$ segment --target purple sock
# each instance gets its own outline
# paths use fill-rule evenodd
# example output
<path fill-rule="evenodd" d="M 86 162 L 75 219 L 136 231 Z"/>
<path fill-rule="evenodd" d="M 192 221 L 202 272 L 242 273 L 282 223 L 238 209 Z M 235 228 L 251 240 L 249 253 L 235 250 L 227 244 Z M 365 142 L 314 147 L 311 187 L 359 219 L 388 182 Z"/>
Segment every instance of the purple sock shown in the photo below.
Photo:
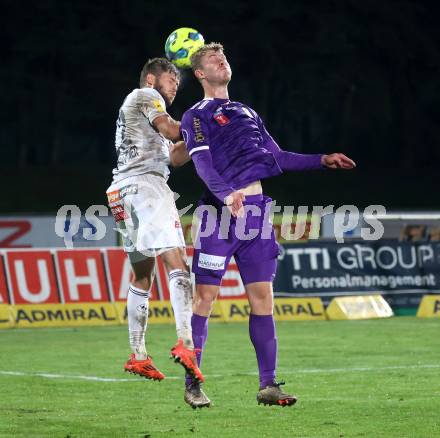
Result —
<path fill-rule="evenodd" d="M 277 362 L 277 342 L 275 326 L 273 315 L 258 315 L 250 314 L 249 323 L 249 331 L 250 337 L 255 349 L 258 363 L 259 373 L 260 389 L 265 387 L 274 383 L 275 379 L 275 373 Z"/>
<path fill-rule="evenodd" d="M 192 333 L 194 348 L 202 350 L 200 352 L 196 353 L 198 365 L 200 367 L 202 356 L 202 352 L 204 348 L 208 334 L 208 317 L 203 316 L 195 314 L 193 314 L 191 319 Z M 192 384 L 192 379 L 187 373 L 186 378 L 186 385 Z"/>

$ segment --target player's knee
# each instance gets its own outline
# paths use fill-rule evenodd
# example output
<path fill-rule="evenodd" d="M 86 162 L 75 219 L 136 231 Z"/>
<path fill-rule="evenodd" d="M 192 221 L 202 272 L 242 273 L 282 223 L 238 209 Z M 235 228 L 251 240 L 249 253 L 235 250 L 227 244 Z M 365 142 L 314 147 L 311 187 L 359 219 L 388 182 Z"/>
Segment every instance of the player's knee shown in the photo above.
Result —
<path fill-rule="evenodd" d="M 165 263 L 165 259 L 164 262 L 168 272 L 178 270 L 189 272 L 189 267 L 184 260 L 179 258 L 174 258 L 176 259 L 168 259 Z"/>
<path fill-rule="evenodd" d="M 189 266 L 187 263 L 186 256 L 179 249 L 175 249 L 166 252 L 161 255 L 161 257 L 165 265 L 168 272 L 175 270 L 181 270 L 189 273 Z"/>
<path fill-rule="evenodd" d="M 210 291 L 202 291 L 198 290 L 195 297 L 194 302 L 194 309 L 197 314 L 199 310 L 204 312 L 204 313 L 208 312 L 210 313 L 213 307 L 213 305 L 216 299 L 216 294 L 215 294 Z"/>
<path fill-rule="evenodd" d="M 134 286 L 143 290 L 150 290 L 153 280 L 153 276 L 138 276 L 134 278 L 133 282 L 132 282 Z"/>
<path fill-rule="evenodd" d="M 206 305 L 212 306 L 215 301 L 215 297 L 212 296 L 208 294 L 204 294 L 206 295 L 196 295 L 196 297 L 195 301 L 200 303 Z"/>
<path fill-rule="evenodd" d="M 273 314 L 273 298 L 272 294 L 262 294 L 258 295 L 249 296 L 249 301 L 251 308 L 251 312 L 255 314 Z"/>

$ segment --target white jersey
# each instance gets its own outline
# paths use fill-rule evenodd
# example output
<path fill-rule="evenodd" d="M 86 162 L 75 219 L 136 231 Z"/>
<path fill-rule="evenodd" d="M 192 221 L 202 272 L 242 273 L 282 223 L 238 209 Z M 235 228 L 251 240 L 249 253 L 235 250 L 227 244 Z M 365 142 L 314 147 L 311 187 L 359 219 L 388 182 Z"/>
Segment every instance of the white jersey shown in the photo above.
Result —
<path fill-rule="evenodd" d="M 170 162 L 169 149 L 170 141 L 154 129 L 152 123 L 155 118 L 166 114 L 164 99 L 157 90 L 148 87 L 133 90 L 125 99 L 119 111 L 119 117 L 116 123 L 116 133 L 115 144 L 118 158 L 116 168 L 113 169 L 113 182 L 117 182 L 125 178 L 139 175 L 149 172 L 155 172 L 160 174 L 167 180 L 169 173 L 168 166 Z"/>

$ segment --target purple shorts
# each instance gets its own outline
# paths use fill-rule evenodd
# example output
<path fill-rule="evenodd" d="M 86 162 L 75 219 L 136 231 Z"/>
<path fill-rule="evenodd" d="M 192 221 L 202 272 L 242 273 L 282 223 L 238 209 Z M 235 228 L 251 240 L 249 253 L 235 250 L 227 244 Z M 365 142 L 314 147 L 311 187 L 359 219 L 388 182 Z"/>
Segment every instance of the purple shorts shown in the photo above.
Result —
<path fill-rule="evenodd" d="M 223 276 L 232 256 L 235 258 L 244 285 L 255 282 L 272 282 L 275 276 L 279 249 L 269 217 L 271 198 L 261 195 L 254 195 L 245 197 L 245 218 L 234 218 L 227 212 L 227 208 L 214 199 L 201 199 L 198 207 L 200 226 L 194 244 L 194 254 L 192 267 L 196 280 L 196 284 L 220 285 Z"/>

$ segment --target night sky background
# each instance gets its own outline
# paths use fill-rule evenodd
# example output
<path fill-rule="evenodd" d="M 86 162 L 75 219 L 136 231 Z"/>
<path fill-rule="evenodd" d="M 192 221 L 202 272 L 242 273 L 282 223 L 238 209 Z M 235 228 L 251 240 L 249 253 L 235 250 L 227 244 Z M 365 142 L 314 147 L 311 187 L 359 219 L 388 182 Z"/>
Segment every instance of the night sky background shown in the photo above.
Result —
<path fill-rule="evenodd" d="M 359 166 L 352 172 L 326 171 L 283 175 L 264 183 L 265 192 L 282 203 L 296 205 L 354 204 L 361 208 L 371 204 L 382 204 L 389 209 L 440 209 L 440 25 L 440 7 L 437 2 L 374 0 L 277 1 L 263 2 L 224 1 L 215 2 L 83 0 L 69 1 L 41 0 L 32 3 L 3 1 L 1 31 L 4 48 L 0 73 L 2 93 L 0 141 L 0 168 L 3 178 L 0 214 L 56 212 L 62 204 L 75 204 L 84 209 L 93 204 L 106 204 L 105 191 L 111 181 L 111 171 L 115 161 L 114 141 L 115 121 L 123 98 L 137 86 L 141 68 L 149 57 L 162 56 L 164 43 L 169 33 L 180 26 L 194 27 L 204 35 L 206 41 L 223 42 L 233 72 L 230 93 L 231 100 L 243 101 L 259 113 L 271 133 L 283 149 L 302 153 L 343 152 L 355 160 Z M 181 195 L 178 208 L 195 201 L 204 189 L 190 163 L 172 174 L 169 185 Z M 178 120 L 187 108 L 202 98 L 202 90 L 190 72 L 184 72 L 180 91 L 169 112 Z"/>

